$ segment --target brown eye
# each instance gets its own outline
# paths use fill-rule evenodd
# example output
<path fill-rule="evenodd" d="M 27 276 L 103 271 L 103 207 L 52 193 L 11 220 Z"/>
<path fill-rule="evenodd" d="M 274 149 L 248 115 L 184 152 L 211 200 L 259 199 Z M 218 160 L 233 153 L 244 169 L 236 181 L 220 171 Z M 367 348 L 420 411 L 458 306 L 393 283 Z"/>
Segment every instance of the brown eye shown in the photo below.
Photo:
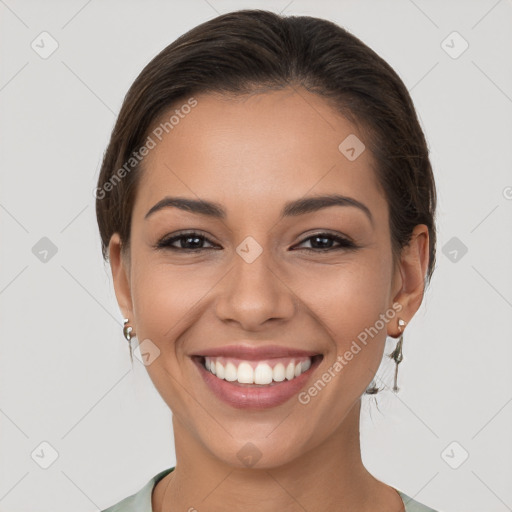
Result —
<path fill-rule="evenodd" d="M 355 249 L 356 245 L 351 241 L 341 236 L 328 233 L 318 233 L 303 240 L 299 245 L 303 244 L 310 241 L 311 247 L 305 247 L 306 250 L 319 252 L 324 251 L 329 251 L 343 249 Z M 333 244 L 337 244 L 333 248 Z"/>
<path fill-rule="evenodd" d="M 209 249 L 212 247 L 204 247 L 203 244 L 206 243 L 211 244 L 214 248 L 214 244 L 211 243 L 206 236 L 196 232 L 188 232 L 169 237 L 165 237 L 156 244 L 156 248 L 161 249 L 169 249 L 179 251 L 187 251 L 198 252 L 205 249 Z"/>

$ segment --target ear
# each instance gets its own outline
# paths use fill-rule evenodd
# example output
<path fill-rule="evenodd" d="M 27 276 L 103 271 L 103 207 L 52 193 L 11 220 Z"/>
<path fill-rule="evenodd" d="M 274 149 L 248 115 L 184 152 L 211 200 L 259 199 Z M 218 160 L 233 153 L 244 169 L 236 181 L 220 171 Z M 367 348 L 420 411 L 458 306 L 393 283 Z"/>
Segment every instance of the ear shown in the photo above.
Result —
<path fill-rule="evenodd" d="M 399 261 L 395 270 L 395 275 L 393 293 L 393 303 L 398 303 L 403 307 L 396 316 L 403 319 L 408 324 L 419 308 L 423 299 L 425 287 L 425 281 L 426 273 L 429 261 L 429 235 L 428 228 L 425 224 L 420 224 L 415 226 L 411 236 L 411 239 L 407 246 L 403 247 Z M 392 325 L 389 324 L 388 335 L 397 338 L 400 334 L 398 327 L 398 321 Z"/>
<path fill-rule="evenodd" d="M 116 298 L 124 318 L 128 318 L 132 327 L 134 323 L 133 307 L 131 295 L 130 276 L 130 271 L 128 258 L 122 254 L 121 250 L 122 244 L 118 233 L 114 233 L 111 238 L 109 244 L 109 259 L 111 267 Z"/>

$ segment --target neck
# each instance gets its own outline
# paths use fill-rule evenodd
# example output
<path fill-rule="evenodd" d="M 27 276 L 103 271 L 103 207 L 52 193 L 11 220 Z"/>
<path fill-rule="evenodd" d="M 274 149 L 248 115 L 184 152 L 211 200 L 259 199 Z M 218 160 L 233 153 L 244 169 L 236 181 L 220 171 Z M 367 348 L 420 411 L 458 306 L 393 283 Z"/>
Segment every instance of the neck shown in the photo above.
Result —
<path fill-rule="evenodd" d="M 154 495 L 153 511 L 168 510 L 185 510 L 205 512 L 229 509 L 234 512 L 256 509 L 260 512 L 273 512 L 277 510 L 288 512 L 327 512 L 344 510 L 373 511 L 379 508 L 396 512 L 403 512 L 403 505 L 399 496 L 393 489 L 375 479 L 364 467 L 361 458 L 359 429 L 360 399 L 347 415 L 337 431 L 322 444 L 286 464 L 267 469 L 249 468 L 237 469 L 211 456 L 179 421 L 173 420 L 177 461 L 176 468 L 169 476 L 165 491 L 159 490 L 158 497 Z"/>

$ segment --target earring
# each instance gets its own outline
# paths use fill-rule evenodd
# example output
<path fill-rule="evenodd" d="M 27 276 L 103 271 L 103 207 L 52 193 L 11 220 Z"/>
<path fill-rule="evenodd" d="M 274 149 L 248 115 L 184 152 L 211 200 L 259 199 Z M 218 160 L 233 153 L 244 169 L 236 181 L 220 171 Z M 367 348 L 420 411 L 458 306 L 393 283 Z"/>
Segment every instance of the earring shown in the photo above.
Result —
<path fill-rule="evenodd" d="M 130 351 L 130 356 L 132 363 L 133 361 L 132 348 L 131 343 L 131 339 L 136 335 L 133 331 L 133 327 L 126 325 L 129 321 L 129 319 L 125 318 L 123 322 L 124 324 L 123 330 L 123 334 L 125 338 L 128 342 Z"/>
<path fill-rule="evenodd" d="M 403 319 L 399 318 L 398 321 L 398 326 L 401 334 L 396 346 L 393 352 L 388 356 L 394 359 L 395 363 L 395 370 L 393 391 L 397 392 L 399 389 L 397 385 L 398 367 L 399 363 L 401 363 L 403 359 L 402 347 L 403 343 L 403 331 L 406 324 Z"/>
<path fill-rule="evenodd" d="M 135 336 L 135 333 L 132 334 L 133 329 L 132 327 L 127 325 L 127 324 L 129 321 L 129 319 L 125 318 L 123 322 L 124 324 L 123 330 L 123 334 L 127 341 L 130 342 L 132 337 Z"/>

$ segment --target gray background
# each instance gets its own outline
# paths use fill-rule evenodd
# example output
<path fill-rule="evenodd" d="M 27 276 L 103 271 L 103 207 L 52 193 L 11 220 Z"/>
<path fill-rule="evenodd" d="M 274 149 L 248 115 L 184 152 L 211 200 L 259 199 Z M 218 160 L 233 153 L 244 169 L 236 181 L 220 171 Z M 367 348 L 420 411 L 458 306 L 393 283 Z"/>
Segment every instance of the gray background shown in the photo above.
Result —
<path fill-rule="evenodd" d="M 439 194 L 439 243 L 437 268 L 421 309 L 404 332 L 404 361 L 400 367 L 398 396 L 388 390 L 378 395 L 379 412 L 373 399 L 365 398 L 361 431 L 364 463 L 375 476 L 441 511 L 498 512 L 512 510 L 512 377 L 511 373 L 512 281 L 512 4 L 511 0 L 451 1 L 402 0 L 386 1 L 251 1 L 191 0 L 186 2 L 73 0 L 65 2 L 0 0 L 1 185 L 0 190 L 0 511 L 91 511 L 101 509 L 139 490 L 156 472 L 175 464 L 170 413 L 136 358 L 132 369 L 108 267 L 103 265 L 95 219 L 93 194 L 101 159 L 123 97 L 133 80 L 151 58 L 184 31 L 221 13 L 240 8 L 264 8 L 288 14 L 304 14 L 331 19 L 353 32 L 391 64 L 409 87 L 429 143 Z M 32 42 L 50 50 L 52 41 L 40 32 L 47 31 L 58 44 L 56 52 L 44 59 L 31 46 Z M 382 367 L 381 381 L 391 386 L 392 367 Z M 45 470 L 40 465 L 50 463 L 53 449 L 59 457 Z M 459 55 L 466 40 L 470 47 Z"/>

